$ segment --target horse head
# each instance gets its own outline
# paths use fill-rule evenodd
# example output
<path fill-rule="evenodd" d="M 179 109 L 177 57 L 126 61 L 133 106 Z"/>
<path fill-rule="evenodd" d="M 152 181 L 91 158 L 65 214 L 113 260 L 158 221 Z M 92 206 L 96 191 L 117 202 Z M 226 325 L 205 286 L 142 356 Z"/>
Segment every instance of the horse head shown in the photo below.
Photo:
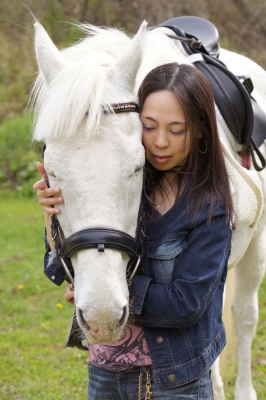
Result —
<path fill-rule="evenodd" d="M 46 144 L 44 163 L 51 187 L 60 187 L 65 202 L 60 207 L 59 220 L 66 238 L 84 229 L 97 227 L 119 230 L 135 238 L 142 185 L 142 172 L 145 158 L 141 138 L 141 124 L 137 112 L 115 113 L 113 105 L 123 103 L 136 103 L 137 99 L 134 93 L 135 78 L 141 62 L 146 31 L 145 21 L 132 41 L 125 34 L 111 29 L 105 37 L 119 36 L 121 40 L 120 50 L 115 53 L 107 43 L 100 44 L 97 34 L 70 48 L 59 52 L 44 29 L 39 23 L 35 23 L 35 43 L 36 55 L 39 68 L 39 76 L 36 81 L 33 95 L 36 105 L 36 115 L 34 133 L 34 140 L 45 140 Z M 129 257 L 126 253 L 114 248 L 107 248 L 101 252 L 94 248 L 78 250 L 71 258 L 75 273 L 75 301 L 79 325 L 84 331 L 90 343 L 113 342 L 118 340 L 127 321 L 129 311 L 126 272 Z"/>

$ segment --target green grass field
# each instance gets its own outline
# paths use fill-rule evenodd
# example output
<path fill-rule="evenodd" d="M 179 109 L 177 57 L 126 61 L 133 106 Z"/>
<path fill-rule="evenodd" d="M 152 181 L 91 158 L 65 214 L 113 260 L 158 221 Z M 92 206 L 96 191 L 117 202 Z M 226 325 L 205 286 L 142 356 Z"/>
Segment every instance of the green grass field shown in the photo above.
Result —
<path fill-rule="evenodd" d="M 73 307 L 64 301 L 63 295 L 65 290 L 65 285 L 59 288 L 48 281 L 43 272 L 43 221 L 41 209 L 36 200 L 2 199 L 0 203 L 0 247 L 1 251 L 0 260 L 1 332 L 0 355 L 0 400 L 20 399 L 27 400 L 31 399 L 38 400 L 79 400 L 87 398 L 87 353 L 75 349 L 66 349 L 64 345 L 67 335 Z M 253 380 L 258 396 L 258 400 L 266 400 L 266 278 L 260 290 L 260 320 L 256 337 L 253 344 Z M 223 367 L 224 380 L 227 400 L 233 400 L 233 390 L 236 373 L 236 360 Z"/>

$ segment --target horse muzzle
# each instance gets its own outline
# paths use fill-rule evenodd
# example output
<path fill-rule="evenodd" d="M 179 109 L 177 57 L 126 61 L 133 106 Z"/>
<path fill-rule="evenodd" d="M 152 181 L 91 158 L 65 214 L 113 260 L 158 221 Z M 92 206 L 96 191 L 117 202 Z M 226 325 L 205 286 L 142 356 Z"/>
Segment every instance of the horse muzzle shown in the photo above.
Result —
<path fill-rule="evenodd" d="M 80 327 L 85 334 L 87 339 L 90 344 L 97 344 L 105 342 L 112 343 L 117 342 L 120 338 L 124 327 L 127 321 L 129 313 L 129 308 L 126 304 L 122 309 L 119 317 L 116 318 L 112 317 L 110 319 L 111 322 L 106 321 L 106 319 L 103 315 L 101 322 L 97 317 L 97 321 L 93 321 L 93 317 L 91 320 L 85 317 L 86 314 L 77 305 L 76 310 L 77 320 Z"/>

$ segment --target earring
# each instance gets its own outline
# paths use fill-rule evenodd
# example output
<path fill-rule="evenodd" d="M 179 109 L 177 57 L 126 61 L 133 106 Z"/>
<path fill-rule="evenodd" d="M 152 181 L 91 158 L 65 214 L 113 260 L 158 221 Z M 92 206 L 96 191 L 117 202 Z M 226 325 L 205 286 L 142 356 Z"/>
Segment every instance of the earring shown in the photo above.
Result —
<path fill-rule="evenodd" d="M 205 154 L 208 150 L 208 147 L 206 139 L 204 139 L 205 143 L 205 150 L 203 151 L 200 150 L 198 146 L 198 150 L 201 154 Z"/>

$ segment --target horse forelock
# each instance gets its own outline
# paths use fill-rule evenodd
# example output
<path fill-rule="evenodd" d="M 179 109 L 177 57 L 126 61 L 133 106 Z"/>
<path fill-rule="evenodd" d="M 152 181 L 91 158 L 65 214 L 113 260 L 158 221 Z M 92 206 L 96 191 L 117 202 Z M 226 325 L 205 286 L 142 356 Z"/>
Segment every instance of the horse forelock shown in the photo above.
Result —
<path fill-rule="evenodd" d="M 120 84 L 119 89 L 110 83 L 113 67 L 117 59 L 128 44 L 130 39 L 122 32 L 115 29 L 104 29 L 85 24 L 79 26 L 84 32 L 93 36 L 85 38 L 75 45 L 61 51 L 66 59 L 68 64 L 56 77 L 48 86 L 41 72 L 39 74 L 33 87 L 31 95 L 31 106 L 35 112 L 35 117 L 33 137 L 34 140 L 58 139 L 70 137 L 74 134 L 84 119 L 87 135 L 95 134 L 99 126 L 101 115 L 101 105 L 109 106 L 112 101 L 112 93 L 115 97 L 123 95 Z"/>

